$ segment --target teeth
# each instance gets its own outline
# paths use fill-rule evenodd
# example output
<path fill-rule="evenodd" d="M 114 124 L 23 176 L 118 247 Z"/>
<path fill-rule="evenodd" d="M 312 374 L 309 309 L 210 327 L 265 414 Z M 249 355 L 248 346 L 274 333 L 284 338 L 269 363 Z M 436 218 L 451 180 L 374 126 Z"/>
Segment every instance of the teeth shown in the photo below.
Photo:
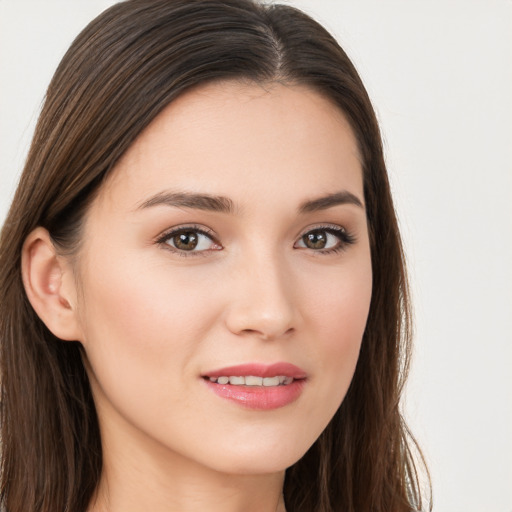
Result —
<path fill-rule="evenodd" d="M 263 378 L 263 386 L 278 386 L 279 384 L 279 377 L 277 376 L 275 377 L 269 377 Z"/>
<path fill-rule="evenodd" d="M 218 377 L 209 377 L 209 381 L 223 385 L 229 384 L 231 385 L 262 386 L 269 387 L 283 385 L 288 385 L 292 383 L 294 379 L 292 377 L 280 376 L 269 377 L 247 376 L 222 376 Z"/>
<path fill-rule="evenodd" d="M 250 386 L 262 386 L 263 384 L 263 379 L 262 377 L 248 376 L 246 377 L 245 378 L 245 385 Z"/>

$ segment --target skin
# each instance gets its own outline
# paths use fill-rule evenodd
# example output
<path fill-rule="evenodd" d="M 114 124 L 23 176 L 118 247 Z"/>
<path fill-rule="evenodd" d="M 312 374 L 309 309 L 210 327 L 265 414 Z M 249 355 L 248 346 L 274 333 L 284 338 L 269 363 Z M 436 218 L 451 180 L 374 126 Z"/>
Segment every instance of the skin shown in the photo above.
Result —
<path fill-rule="evenodd" d="M 354 135 L 343 114 L 326 99 L 302 86 L 224 83 L 206 85 L 181 96 L 154 120 L 127 152 L 103 186 L 86 217 L 83 242 L 76 262 L 62 273 L 68 288 L 78 284 L 68 300 L 86 356 L 86 364 L 99 416 L 104 452 L 104 470 L 92 511 L 284 511 L 281 493 L 285 469 L 297 461 L 315 441 L 341 404 L 354 372 L 371 299 L 372 275 L 364 200 L 361 164 Z M 201 376 L 213 369 L 244 363 L 273 363 L 279 361 L 294 363 L 308 373 L 302 393 L 295 402 L 267 412 L 248 409 L 213 394 Z M 234 204 L 230 213 L 161 204 L 143 207 L 144 203 L 168 191 L 223 196 Z M 161 236 L 179 226 L 196 227 L 210 232 L 214 241 L 202 235 L 199 250 L 180 252 Z M 353 238 L 353 244 L 341 243 L 338 235 L 328 234 L 328 245 L 342 249 L 328 252 L 306 246 L 302 235 L 325 226 L 343 229 Z M 335 192 L 350 192 L 361 204 L 346 203 L 315 211 L 299 212 L 300 205 Z"/>

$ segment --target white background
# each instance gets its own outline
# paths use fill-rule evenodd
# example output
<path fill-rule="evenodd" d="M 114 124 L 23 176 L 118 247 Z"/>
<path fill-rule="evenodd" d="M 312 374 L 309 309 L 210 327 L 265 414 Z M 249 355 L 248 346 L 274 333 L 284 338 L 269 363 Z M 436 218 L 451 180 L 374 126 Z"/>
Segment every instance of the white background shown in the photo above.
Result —
<path fill-rule="evenodd" d="M 512 512 L 512 59 L 512 0 L 296 0 L 288 2 L 309 12 L 335 34 L 360 71 L 373 100 L 382 126 L 389 168 L 409 262 L 416 312 L 416 354 L 407 396 L 407 415 L 429 461 L 434 487 L 435 512 Z M 44 92 L 58 61 L 80 29 L 113 1 L 101 0 L 0 0 L 0 224 L 3 220 L 26 153 Z"/>

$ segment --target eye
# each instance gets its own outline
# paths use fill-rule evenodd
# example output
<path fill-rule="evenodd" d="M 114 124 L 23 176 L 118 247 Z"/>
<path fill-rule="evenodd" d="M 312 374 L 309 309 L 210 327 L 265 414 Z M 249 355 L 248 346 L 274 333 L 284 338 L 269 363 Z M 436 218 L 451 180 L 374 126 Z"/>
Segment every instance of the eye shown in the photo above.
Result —
<path fill-rule="evenodd" d="M 183 255 L 186 253 L 197 253 L 212 250 L 219 250 L 223 248 L 214 240 L 213 236 L 206 231 L 202 229 L 194 227 L 185 227 L 181 228 L 178 228 L 164 234 L 158 241 L 159 243 L 167 245 L 170 249 Z"/>
<path fill-rule="evenodd" d="M 302 235 L 293 247 L 309 249 L 319 252 L 324 253 L 336 252 L 345 248 L 346 246 L 355 242 L 355 238 L 351 235 L 342 226 L 331 226 L 327 227 L 320 227 L 309 231 Z"/>

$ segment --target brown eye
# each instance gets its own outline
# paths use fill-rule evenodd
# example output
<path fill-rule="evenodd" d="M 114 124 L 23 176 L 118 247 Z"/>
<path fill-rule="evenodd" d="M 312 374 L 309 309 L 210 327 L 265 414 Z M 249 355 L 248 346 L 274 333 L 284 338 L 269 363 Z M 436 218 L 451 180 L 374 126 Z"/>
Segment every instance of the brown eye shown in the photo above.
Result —
<path fill-rule="evenodd" d="M 355 236 L 348 234 L 344 227 L 332 225 L 334 226 L 323 227 L 310 230 L 301 236 L 294 245 L 295 248 L 312 250 L 324 254 L 338 251 L 346 248 L 355 242 Z"/>
<path fill-rule="evenodd" d="M 172 237 L 173 246 L 178 249 L 186 251 L 194 250 L 197 246 L 199 241 L 197 233 L 190 231 L 186 231 L 188 232 L 183 232 L 176 235 Z"/>
<path fill-rule="evenodd" d="M 183 256 L 187 254 L 192 255 L 214 250 L 221 250 L 222 246 L 215 241 L 212 234 L 200 228 L 188 227 L 179 228 L 165 234 L 158 240 L 159 244 L 166 244 L 169 248 Z"/>
<path fill-rule="evenodd" d="M 327 233 L 324 231 L 312 231 L 303 236 L 302 239 L 305 247 L 312 249 L 324 249 L 327 244 Z"/>

